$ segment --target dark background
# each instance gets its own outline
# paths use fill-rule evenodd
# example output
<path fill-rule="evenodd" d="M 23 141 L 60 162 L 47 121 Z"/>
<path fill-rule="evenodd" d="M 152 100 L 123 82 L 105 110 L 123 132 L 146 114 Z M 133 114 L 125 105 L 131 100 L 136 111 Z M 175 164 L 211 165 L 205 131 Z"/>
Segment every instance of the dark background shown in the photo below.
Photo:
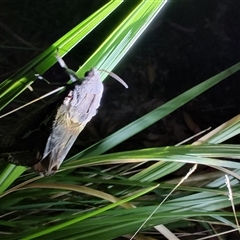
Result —
<path fill-rule="evenodd" d="M 128 84 L 130 89 L 126 90 L 110 78 L 104 82 L 105 90 L 99 111 L 81 134 L 71 153 L 80 151 L 147 113 L 181 93 L 211 77 L 238 62 L 240 58 L 240 29 L 240 0 L 169 0 L 156 18 L 125 57 L 113 71 L 123 78 Z M 42 52 L 58 39 L 108 1 L 99 0 L 89 1 L 84 0 L 60 1 L 55 0 L 45 1 L 0 1 L 0 81 L 4 81 L 31 60 Z M 157 146 L 173 145 L 208 127 L 216 127 L 238 114 L 240 101 L 239 86 L 240 73 L 237 73 L 230 77 L 157 123 L 116 147 L 113 151 L 126 150 Z M 76 70 L 92 53 L 139 1 L 128 0 L 124 2 L 118 10 L 111 15 L 64 58 L 70 68 Z M 0 120 L 2 136 L 30 111 L 30 108 Z M 59 81 L 66 82 L 68 78 L 59 67 L 55 66 L 44 75 L 49 81 Z M 34 99 L 35 95 L 27 90 L 8 107 L 13 108 L 29 99 Z M 32 85 L 36 94 L 40 95 L 49 88 L 44 82 L 38 81 Z M 195 125 L 197 129 L 191 129 L 186 121 L 186 115 Z M 240 144 L 240 139 L 236 137 L 230 141 Z"/>

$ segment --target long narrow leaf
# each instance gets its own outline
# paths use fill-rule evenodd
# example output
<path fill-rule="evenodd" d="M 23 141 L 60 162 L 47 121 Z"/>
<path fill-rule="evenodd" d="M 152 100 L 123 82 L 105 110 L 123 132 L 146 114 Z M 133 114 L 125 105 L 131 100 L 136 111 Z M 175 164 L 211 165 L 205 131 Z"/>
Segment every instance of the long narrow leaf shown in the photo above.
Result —
<path fill-rule="evenodd" d="M 0 110 L 2 109 L 24 90 L 25 90 L 27 86 L 31 84 L 36 80 L 35 71 L 40 74 L 42 74 L 54 64 L 56 63 L 56 51 L 58 48 L 62 50 L 62 56 L 64 55 L 74 47 L 107 17 L 111 13 L 124 1 L 118 0 L 116 1 L 111 1 L 104 6 L 89 17 L 74 28 L 53 44 L 45 51 L 30 62 L 19 71 L 4 82 L 0 84 Z"/>
<path fill-rule="evenodd" d="M 181 94 L 175 98 L 166 103 L 147 114 L 133 122 L 111 135 L 102 140 L 85 150 L 67 160 L 70 161 L 84 157 L 92 156 L 101 154 L 112 148 L 122 142 L 153 124 L 185 104 L 202 93 L 223 80 L 240 70 L 240 63 L 238 63 L 233 66 L 212 77 Z"/>
<path fill-rule="evenodd" d="M 55 226 L 49 227 L 46 229 L 38 232 L 29 236 L 21 238 L 24 239 L 33 239 L 37 237 L 42 236 L 46 234 L 50 233 L 54 231 L 59 230 L 68 226 L 79 222 L 90 217 L 97 215 L 110 209 L 120 205 L 124 203 L 128 202 L 145 194 L 151 191 L 157 187 L 159 186 L 157 185 L 158 186 L 151 187 L 141 191 L 131 196 L 119 201 L 115 203 L 113 203 L 107 206 L 97 210 L 89 213 L 82 216 L 76 217 L 71 220 Z"/>

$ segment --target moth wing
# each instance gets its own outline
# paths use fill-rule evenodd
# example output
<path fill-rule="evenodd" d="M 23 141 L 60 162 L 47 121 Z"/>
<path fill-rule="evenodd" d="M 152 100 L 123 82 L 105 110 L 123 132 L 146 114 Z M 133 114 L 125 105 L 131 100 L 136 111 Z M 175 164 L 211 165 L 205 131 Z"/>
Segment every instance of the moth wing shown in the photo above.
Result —
<path fill-rule="evenodd" d="M 69 115 L 65 105 L 62 104 L 58 109 L 57 114 L 53 123 L 52 130 L 47 140 L 41 161 L 36 164 L 32 166 L 33 170 L 42 173 L 46 176 L 52 175 L 59 168 L 79 134 L 85 126 L 85 124 L 77 121 L 73 121 L 73 120 Z"/>

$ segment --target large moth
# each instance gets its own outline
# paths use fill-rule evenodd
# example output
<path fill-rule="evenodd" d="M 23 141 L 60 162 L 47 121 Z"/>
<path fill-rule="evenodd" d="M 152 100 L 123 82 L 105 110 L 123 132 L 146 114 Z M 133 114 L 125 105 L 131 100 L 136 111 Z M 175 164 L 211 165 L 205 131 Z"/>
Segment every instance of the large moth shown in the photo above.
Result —
<path fill-rule="evenodd" d="M 52 111 L 50 115 L 45 118 L 42 125 L 30 133 L 31 138 L 31 149 L 28 148 L 24 151 L 1 152 L 0 157 L 1 157 L 10 162 L 19 165 L 29 166 L 35 171 L 44 176 L 51 176 L 57 171 L 80 133 L 91 119 L 96 115 L 98 107 L 99 107 L 103 92 L 103 85 L 100 78 L 100 74 L 97 69 L 93 68 L 85 74 L 84 79 L 79 79 L 73 70 L 69 69 L 61 57 L 57 55 L 57 59 L 59 63 L 67 72 L 73 82 L 67 90 L 62 100 L 58 102 L 58 106 Z M 120 82 L 127 88 L 127 84 L 121 79 L 111 72 L 110 75 Z M 22 141 L 28 141 L 29 137 L 25 134 L 22 138 Z"/>

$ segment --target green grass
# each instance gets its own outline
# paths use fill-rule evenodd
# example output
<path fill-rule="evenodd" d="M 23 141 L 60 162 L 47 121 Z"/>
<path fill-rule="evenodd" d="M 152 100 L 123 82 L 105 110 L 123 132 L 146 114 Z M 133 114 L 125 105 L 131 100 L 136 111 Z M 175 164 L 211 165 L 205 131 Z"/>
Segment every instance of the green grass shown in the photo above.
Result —
<path fill-rule="evenodd" d="M 222 144 L 227 140 L 239 134 L 239 115 L 203 136 L 199 141 L 190 145 L 161 147 L 103 154 L 115 146 L 150 126 L 207 90 L 240 70 L 240 62 L 199 84 L 138 119 L 97 143 L 65 161 L 58 173 L 50 178 L 43 178 L 27 172 L 25 168 L 9 164 L 0 174 L 1 238 L 6 239 L 113 239 L 125 235 L 133 235 L 150 215 L 157 210 L 143 226 L 144 235 L 138 234 L 136 239 L 144 239 L 148 236 L 153 236 L 149 232 L 159 233 L 154 227 L 158 226 L 161 232 L 163 228 L 162 224 L 173 232 L 201 225 L 204 229 L 213 230 L 215 225 L 223 225 L 237 229 L 228 195 L 224 174 L 228 173 L 233 193 L 234 204 L 239 204 L 240 198 L 238 182 L 240 165 L 238 161 L 240 157 L 240 145 Z M 51 67 L 56 61 L 55 54 L 57 47 L 62 57 L 69 51 L 113 11 L 121 5 L 121 1 L 111 1 L 73 29 L 13 76 L 0 85 L 1 93 L 1 110 L 11 102 L 35 80 L 32 71 L 32 67 L 41 74 Z M 164 5 L 164 1 L 142 1 L 136 7 L 109 36 L 89 58 L 77 73 L 80 77 L 87 70 L 93 66 L 111 71 L 119 62 L 141 35 Z M 193 172 L 169 197 L 164 199 L 182 179 L 176 177 L 171 178 L 172 174 L 186 163 L 190 163 L 189 168 L 194 164 L 205 165 L 217 170 L 212 172 Z M 107 76 L 103 72 L 102 81 Z"/>

